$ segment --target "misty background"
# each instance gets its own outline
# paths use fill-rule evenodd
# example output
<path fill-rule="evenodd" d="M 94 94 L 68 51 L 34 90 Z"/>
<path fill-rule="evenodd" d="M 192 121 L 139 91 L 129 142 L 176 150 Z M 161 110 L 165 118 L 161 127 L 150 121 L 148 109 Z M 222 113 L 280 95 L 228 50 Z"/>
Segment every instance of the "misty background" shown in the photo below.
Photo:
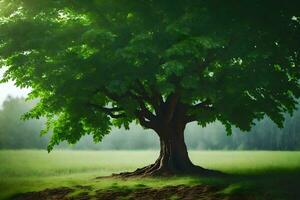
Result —
<path fill-rule="evenodd" d="M 195 123 L 188 124 L 185 131 L 185 137 L 186 143 L 189 149 L 198 150 L 300 150 L 300 135 L 298 132 L 300 129 L 300 110 L 298 109 L 293 116 L 286 115 L 286 118 L 283 129 L 279 129 L 270 119 L 266 118 L 260 121 L 254 126 L 250 132 L 243 132 L 235 128 L 231 136 L 226 135 L 225 129 L 221 123 L 217 122 L 211 124 L 204 128 L 200 127 Z M 39 132 L 44 128 L 45 119 L 35 119 L 24 121 L 20 120 L 21 115 L 28 111 L 37 103 L 33 101 L 26 101 L 21 97 L 7 97 L 0 108 L 0 149 L 46 149 L 51 133 L 41 137 Z M 105 136 L 101 143 L 95 144 L 92 139 L 92 136 L 88 135 L 84 137 L 75 145 L 70 145 L 64 142 L 55 148 L 57 149 L 99 150 L 124 150 L 147 149 L 159 149 L 159 138 L 153 131 L 144 129 L 140 126 L 136 124 L 132 124 L 129 130 L 113 128 L 111 134 Z"/>

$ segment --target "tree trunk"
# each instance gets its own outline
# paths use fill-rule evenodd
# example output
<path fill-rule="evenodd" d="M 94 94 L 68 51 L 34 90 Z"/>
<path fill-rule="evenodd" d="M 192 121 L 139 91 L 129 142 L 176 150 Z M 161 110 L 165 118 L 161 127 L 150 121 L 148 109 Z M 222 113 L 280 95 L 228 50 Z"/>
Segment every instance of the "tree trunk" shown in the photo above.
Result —
<path fill-rule="evenodd" d="M 201 175 L 199 176 L 215 175 L 222 174 L 212 170 L 208 170 L 203 168 L 199 166 L 194 165 L 189 158 L 187 148 L 184 139 L 184 131 L 185 125 L 178 123 L 173 126 L 169 126 L 162 129 L 156 130 L 160 138 L 160 154 L 158 158 L 155 163 L 145 167 L 138 169 L 133 172 L 127 172 L 116 175 L 123 177 L 140 176 L 159 176 L 182 175 Z"/>
<path fill-rule="evenodd" d="M 172 126 L 174 127 L 167 128 L 161 133 L 159 133 L 160 139 L 160 154 L 158 160 L 156 161 L 159 166 L 158 165 L 158 170 L 160 170 L 160 173 L 173 174 L 177 174 L 188 173 L 192 171 L 190 170 L 194 170 L 195 166 L 194 166 L 189 158 L 186 145 L 184 139 L 184 130 L 183 130 L 177 126 Z"/>

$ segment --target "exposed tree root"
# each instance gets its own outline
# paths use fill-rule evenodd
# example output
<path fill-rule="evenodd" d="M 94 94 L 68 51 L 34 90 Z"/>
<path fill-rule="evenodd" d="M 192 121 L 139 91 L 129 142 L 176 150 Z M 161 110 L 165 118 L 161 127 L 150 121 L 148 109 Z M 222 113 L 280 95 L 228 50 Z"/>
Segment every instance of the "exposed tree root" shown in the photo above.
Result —
<path fill-rule="evenodd" d="M 161 166 L 158 161 L 153 164 L 146 166 L 142 168 L 138 168 L 138 169 L 132 172 L 124 172 L 117 174 L 112 174 L 112 175 L 107 177 L 107 178 L 111 177 L 124 178 L 129 178 L 150 177 L 159 177 L 178 176 L 199 176 L 204 177 L 213 176 L 218 177 L 222 176 L 226 176 L 226 174 L 219 171 L 206 169 L 199 166 L 192 165 L 182 170 L 174 169 L 174 168 L 162 165 Z M 102 178 L 104 177 L 100 177 L 98 178 Z"/>

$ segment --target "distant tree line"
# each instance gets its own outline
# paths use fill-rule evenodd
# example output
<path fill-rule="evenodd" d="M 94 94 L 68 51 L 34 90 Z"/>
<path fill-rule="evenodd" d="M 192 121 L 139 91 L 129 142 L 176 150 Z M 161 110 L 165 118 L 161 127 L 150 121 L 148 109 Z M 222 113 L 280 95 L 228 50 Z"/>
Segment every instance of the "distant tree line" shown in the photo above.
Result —
<path fill-rule="evenodd" d="M 189 137 L 186 137 L 186 142 L 189 149 L 214 150 L 280 150 L 300 150 L 300 110 L 298 109 L 293 116 L 286 115 L 285 125 L 283 129 L 279 129 L 270 119 L 266 118 L 260 121 L 254 126 L 250 132 L 242 132 L 235 128 L 231 137 L 227 137 L 225 129 L 221 123 L 217 122 L 211 124 L 205 128 L 202 128 L 195 123 L 192 123 L 187 126 L 185 133 Z M 20 120 L 21 115 L 31 109 L 36 102 L 26 102 L 21 98 L 14 98 L 8 97 L 0 110 L 0 149 L 46 149 L 51 133 L 41 137 L 39 133 L 43 128 L 45 120 L 40 119 L 25 121 Z M 132 124 L 130 130 L 120 129 L 113 129 L 111 134 L 107 135 L 100 144 L 94 144 L 90 135 L 83 137 L 80 142 L 73 146 L 63 143 L 57 147 L 62 149 L 101 150 L 118 150 L 125 149 L 129 150 L 140 149 L 159 149 L 159 142 L 157 137 L 153 131 L 142 129 L 139 125 Z"/>
<path fill-rule="evenodd" d="M 45 137 L 40 137 L 39 132 L 43 127 L 44 120 L 29 120 L 25 122 L 20 119 L 22 114 L 30 110 L 34 106 L 35 102 L 25 102 L 25 100 L 20 98 L 14 98 L 8 97 L 4 102 L 0 111 L 0 149 L 28 149 L 32 148 L 41 149 L 46 147 L 49 140 Z"/>

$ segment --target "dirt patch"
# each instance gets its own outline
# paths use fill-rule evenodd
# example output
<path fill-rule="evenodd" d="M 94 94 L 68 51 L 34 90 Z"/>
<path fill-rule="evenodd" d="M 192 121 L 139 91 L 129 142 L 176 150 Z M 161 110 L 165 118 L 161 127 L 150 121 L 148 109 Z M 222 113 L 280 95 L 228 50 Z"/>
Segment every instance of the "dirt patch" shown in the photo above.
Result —
<path fill-rule="evenodd" d="M 151 188 L 140 189 L 130 194 L 129 193 L 128 199 L 152 200 L 165 199 L 171 199 L 190 200 L 197 199 L 201 200 L 220 199 L 216 193 L 219 189 L 217 187 L 209 186 L 200 186 L 202 185 L 194 186 L 190 186 L 181 185 L 177 186 L 168 186 L 166 187 L 153 189 Z"/>
<path fill-rule="evenodd" d="M 91 199 L 108 200 L 170 200 L 168 199 L 175 200 L 228 200 L 246 199 L 249 200 L 254 199 L 254 198 L 243 196 L 233 196 L 229 197 L 221 196 L 218 192 L 223 189 L 218 187 L 213 186 L 203 185 L 190 186 L 182 185 L 176 186 L 170 186 L 159 188 L 143 188 L 135 189 L 123 188 L 103 190 L 97 190 L 95 194 L 91 196 L 88 192 L 83 192 L 76 196 L 70 196 L 70 194 L 76 190 L 69 188 L 64 188 L 48 189 L 38 192 L 32 192 L 23 194 L 16 197 L 12 199 L 14 200 L 75 200 L 87 200 Z"/>
<path fill-rule="evenodd" d="M 31 192 L 18 195 L 17 196 L 12 198 L 14 200 L 52 200 L 58 200 L 65 199 L 66 196 L 74 191 L 75 190 L 70 188 L 64 187 L 60 187 L 62 188 L 48 189 L 37 192 Z"/>

